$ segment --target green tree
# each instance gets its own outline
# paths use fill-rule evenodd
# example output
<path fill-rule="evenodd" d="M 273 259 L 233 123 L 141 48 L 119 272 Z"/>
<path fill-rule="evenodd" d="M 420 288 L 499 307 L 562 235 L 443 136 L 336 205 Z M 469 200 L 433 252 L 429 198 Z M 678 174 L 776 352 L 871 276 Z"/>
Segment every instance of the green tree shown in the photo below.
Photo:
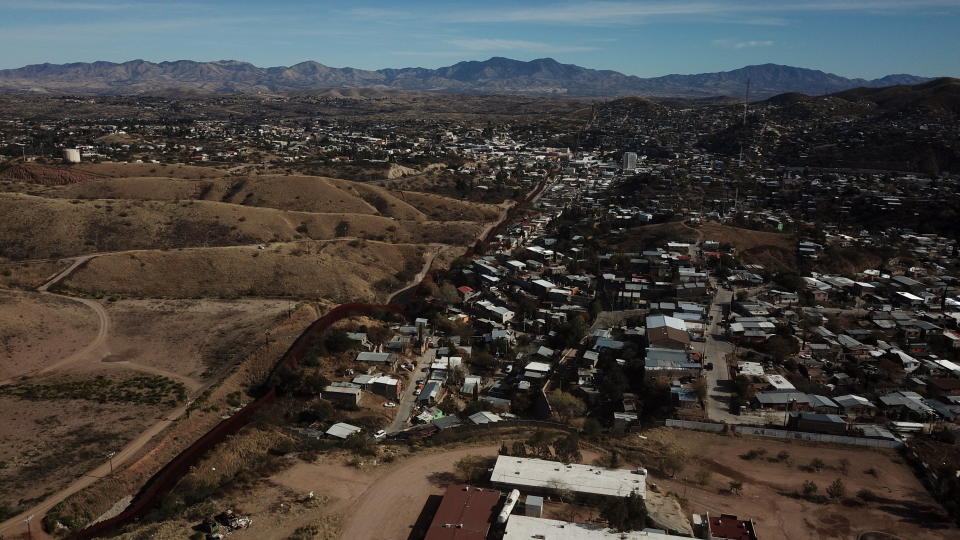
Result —
<path fill-rule="evenodd" d="M 817 493 L 818 489 L 817 484 L 810 480 L 806 480 L 803 484 L 801 489 L 802 493 L 805 497 L 809 498 L 813 496 Z"/>
<path fill-rule="evenodd" d="M 571 433 L 554 441 L 553 445 L 554 453 L 559 460 L 565 463 L 574 463 L 582 460 L 582 455 L 580 449 L 580 442 L 579 435 L 575 433 Z"/>
<path fill-rule="evenodd" d="M 533 432 L 531 437 L 526 443 L 532 448 L 534 453 L 542 457 L 550 457 L 550 448 L 553 438 L 547 433 L 539 429 Z"/>
<path fill-rule="evenodd" d="M 474 483 L 482 481 L 486 478 L 487 470 L 490 466 L 491 460 L 485 456 L 471 455 L 460 459 L 455 463 L 454 467 L 461 481 L 469 483 Z"/>
<path fill-rule="evenodd" d="M 590 438 L 594 438 L 600 435 L 602 431 L 602 426 L 597 420 L 592 418 L 588 418 L 583 425 L 582 432 L 585 437 Z"/>
<path fill-rule="evenodd" d="M 556 389 L 551 392 L 548 396 L 548 400 L 552 408 L 557 414 L 563 422 L 568 422 L 571 418 L 581 416 L 586 412 L 586 406 L 583 401 L 569 393 Z"/>
<path fill-rule="evenodd" d="M 614 529 L 620 532 L 625 532 L 643 529 L 646 525 L 646 520 L 647 514 L 643 498 L 634 491 L 628 497 L 617 497 L 610 500 L 601 508 L 601 517 L 606 520 L 610 528 Z"/>

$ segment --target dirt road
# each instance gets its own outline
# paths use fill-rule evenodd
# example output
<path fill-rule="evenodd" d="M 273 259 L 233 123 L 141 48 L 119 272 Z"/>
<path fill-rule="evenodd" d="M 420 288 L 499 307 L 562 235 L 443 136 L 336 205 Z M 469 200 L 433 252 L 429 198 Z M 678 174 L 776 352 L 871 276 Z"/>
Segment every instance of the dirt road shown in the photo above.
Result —
<path fill-rule="evenodd" d="M 464 447 L 444 452 L 428 453 L 405 460 L 396 467 L 376 480 L 353 504 L 349 513 L 345 518 L 341 538 L 345 539 L 392 540 L 406 538 L 417 519 L 429 494 L 443 494 L 444 488 L 439 482 L 431 481 L 431 475 L 453 470 L 456 462 L 462 458 L 471 455 L 496 456 L 500 447 L 498 443 L 489 445 Z"/>
<path fill-rule="evenodd" d="M 99 479 L 106 477 L 110 474 L 112 469 L 117 469 L 132 457 L 155 436 L 164 430 L 185 413 L 187 405 L 185 404 L 166 413 L 161 420 L 152 425 L 115 454 L 110 460 L 102 464 L 78 479 L 68 487 L 49 496 L 45 500 L 22 513 L 0 524 L 0 537 L 9 536 L 25 532 L 25 526 L 23 520 L 34 514 L 35 520 L 32 528 L 34 538 L 50 538 L 46 534 L 38 533 L 40 529 L 39 522 L 42 518 L 51 508 L 71 495 L 91 485 Z"/>
<path fill-rule="evenodd" d="M 32 507 L 19 515 L 0 523 L 0 537 L 26 532 L 23 520 L 32 515 L 36 518 L 32 528 L 34 538 L 48 538 L 40 529 L 39 521 L 51 508 L 71 495 L 89 486 L 99 479 L 108 476 L 112 469 L 117 469 L 152 439 L 185 413 L 187 406 L 186 404 L 165 413 L 161 419 L 141 433 L 110 459 L 78 479 L 69 486 L 49 496 L 42 502 Z M 95 311 L 99 320 L 99 330 L 94 340 L 78 351 L 65 358 L 30 375 L 50 372 L 83 360 L 91 360 L 99 363 L 110 354 L 105 347 L 110 328 L 110 321 L 105 309 L 96 301 L 51 293 L 48 289 L 71 274 L 76 268 L 98 255 L 88 255 L 76 258 L 71 266 L 54 276 L 38 288 L 38 292 L 82 303 Z M 125 367 L 172 378 L 185 384 L 191 395 L 195 395 L 205 389 L 201 382 L 157 368 L 134 364 L 128 361 L 103 363 L 100 365 Z"/>

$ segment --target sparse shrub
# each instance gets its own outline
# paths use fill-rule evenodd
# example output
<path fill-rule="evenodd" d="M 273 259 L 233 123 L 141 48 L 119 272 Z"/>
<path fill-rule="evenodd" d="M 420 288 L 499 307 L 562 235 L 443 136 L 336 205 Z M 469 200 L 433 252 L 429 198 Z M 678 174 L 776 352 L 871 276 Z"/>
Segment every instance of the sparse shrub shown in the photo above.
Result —
<path fill-rule="evenodd" d="M 845 492 L 845 485 L 841 479 L 837 478 L 828 486 L 826 491 L 828 496 L 833 500 L 839 500 L 844 496 Z"/>

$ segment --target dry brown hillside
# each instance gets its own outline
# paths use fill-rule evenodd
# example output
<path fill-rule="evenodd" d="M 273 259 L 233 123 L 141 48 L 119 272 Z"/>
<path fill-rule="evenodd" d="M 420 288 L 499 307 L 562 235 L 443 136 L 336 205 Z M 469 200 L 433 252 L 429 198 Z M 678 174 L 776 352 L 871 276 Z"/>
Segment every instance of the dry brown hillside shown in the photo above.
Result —
<path fill-rule="evenodd" d="M 146 297 L 191 298 L 195 297 L 282 296 L 324 299 L 339 303 L 385 300 L 388 294 L 408 284 L 422 265 L 428 248 L 422 246 L 350 240 L 336 240 L 327 242 L 302 242 L 273 245 L 263 250 L 253 247 L 200 248 L 165 251 L 145 251 L 99 256 L 84 264 L 63 283 L 62 291 L 95 295 L 120 295 Z"/>
<path fill-rule="evenodd" d="M 152 200 L 198 199 L 224 202 L 241 205 L 320 213 L 354 213 L 380 215 L 401 220 L 422 220 L 426 219 L 484 221 L 495 220 L 499 210 L 495 206 L 467 202 L 447 197 L 407 191 L 392 191 L 376 186 L 325 177 L 264 175 L 199 181 L 168 177 L 103 178 L 66 186 L 51 190 L 49 194 L 70 198 L 106 198 Z"/>
<path fill-rule="evenodd" d="M 16 260 L 73 256 L 87 253 L 147 249 L 241 245 L 269 242 L 286 242 L 303 239 L 324 240 L 341 236 L 404 243 L 427 243 L 432 242 L 465 245 L 478 235 L 483 226 L 475 222 L 397 221 L 387 217 L 365 214 L 324 214 L 284 211 L 271 208 L 251 207 L 208 201 L 148 201 L 115 199 L 75 200 L 57 199 L 10 193 L 0 193 L 0 256 Z"/>
<path fill-rule="evenodd" d="M 126 163 L 105 162 L 103 163 L 81 163 L 70 167 L 75 170 L 102 177 L 133 177 L 156 176 L 189 179 L 200 179 L 221 177 L 225 175 L 226 171 L 209 167 L 178 164 Z"/>
<path fill-rule="evenodd" d="M 433 194 L 413 191 L 402 191 L 397 194 L 404 201 L 433 219 L 444 221 L 449 220 L 486 221 L 495 220 L 500 210 L 494 205 L 473 203 Z"/>
<path fill-rule="evenodd" d="M 772 232 L 758 231 L 724 225 L 714 222 L 706 222 L 699 229 L 704 240 L 712 240 L 729 244 L 736 248 L 741 262 L 745 264 L 759 264 L 771 271 L 796 271 L 796 248 L 793 237 L 789 234 Z"/>

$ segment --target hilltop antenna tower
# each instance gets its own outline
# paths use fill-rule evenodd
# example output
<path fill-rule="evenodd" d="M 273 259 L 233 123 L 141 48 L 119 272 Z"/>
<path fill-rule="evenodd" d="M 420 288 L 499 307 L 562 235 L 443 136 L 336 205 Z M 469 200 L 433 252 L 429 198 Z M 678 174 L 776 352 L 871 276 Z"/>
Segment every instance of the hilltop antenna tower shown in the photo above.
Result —
<path fill-rule="evenodd" d="M 749 96 L 750 90 L 751 80 L 748 78 L 746 86 L 743 113 L 743 121 L 744 127 L 746 124 L 747 115 L 748 109 Z"/>
<path fill-rule="evenodd" d="M 744 101 L 743 106 L 742 126 L 744 131 L 742 135 L 740 143 L 739 162 L 739 166 L 743 168 L 743 143 L 746 136 L 745 132 L 746 128 L 750 86 L 751 81 L 749 77 L 747 81 Z"/>

